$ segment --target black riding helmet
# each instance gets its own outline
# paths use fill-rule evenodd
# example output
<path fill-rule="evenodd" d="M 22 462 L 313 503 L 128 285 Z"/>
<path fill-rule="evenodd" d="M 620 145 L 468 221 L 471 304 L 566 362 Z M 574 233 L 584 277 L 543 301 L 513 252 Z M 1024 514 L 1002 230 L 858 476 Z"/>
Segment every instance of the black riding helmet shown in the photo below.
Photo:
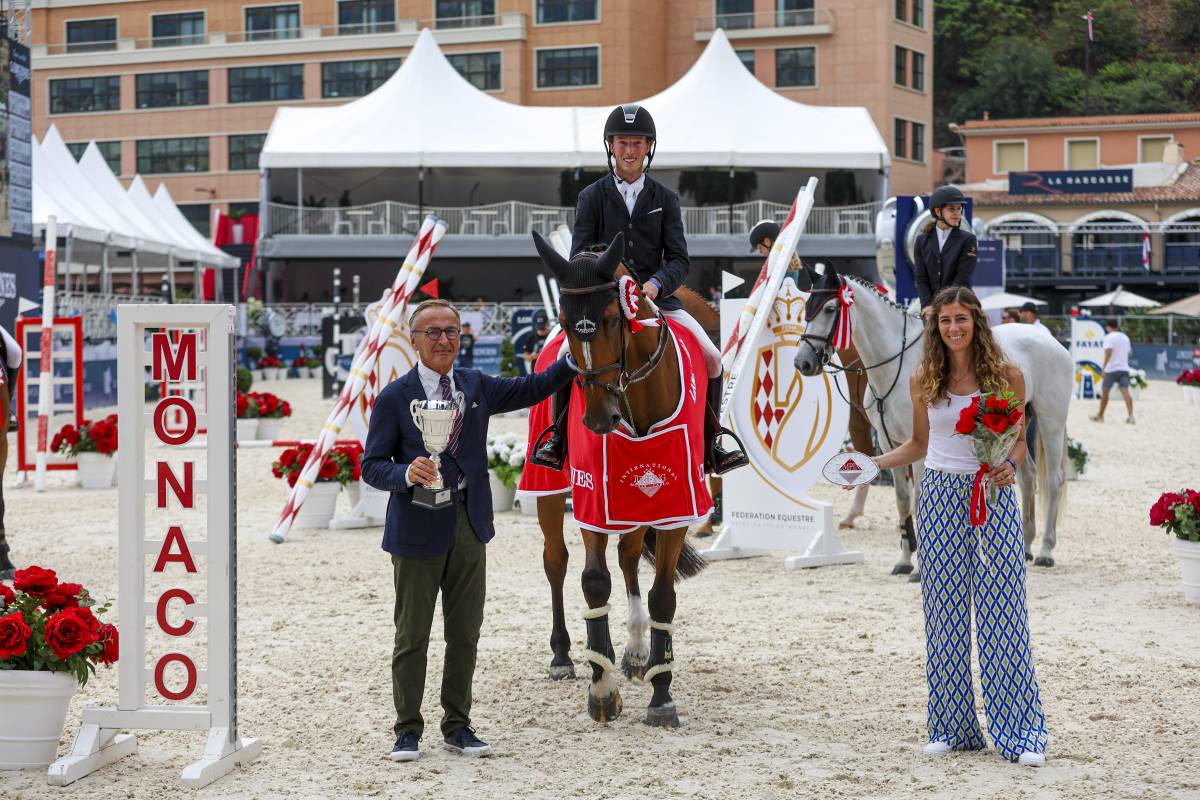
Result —
<path fill-rule="evenodd" d="M 612 137 L 620 135 L 645 136 L 650 139 L 650 146 L 647 157 L 646 166 L 647 172 L 653 159 L 657 140 L 655 123 L 648 110 L 637 104 L 624 104 L 613 109 L 606 121 L 603 137 L 609 170 L 613 172 L 612 153 L 610 142 Z"/>
<path fill-rule="evenodd" d="M 749 237 L 752 252 L 756 252 L 756 248 L 761 244 L 764 244 L 766 239 L 770 239 L 773 245 L 777 240 L 781 229 L 778 223 L 770 219 L 763 219 L 756 223 L 750 232 Z"/>
<path fill-rule="evenodd" d="M 958 187 L 947 185 L 938 188 L 931 193 L 929 202 L 931 215 L 937 219 L 941 219 L 938 210 L 946 205 L 955 204 L 965 206 L 966 202 L 966 197 Z"/>

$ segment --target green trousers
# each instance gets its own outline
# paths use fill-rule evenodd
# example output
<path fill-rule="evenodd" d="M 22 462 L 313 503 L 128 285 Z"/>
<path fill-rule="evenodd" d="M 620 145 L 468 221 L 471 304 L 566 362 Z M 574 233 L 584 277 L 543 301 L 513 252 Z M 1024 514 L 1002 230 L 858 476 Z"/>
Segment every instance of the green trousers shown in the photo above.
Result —
<path fill-rule="evenodd" d="M 444 712 L 441 722 L 442 736 L 470 723 L 469 713 L 472 701 L 472 685 L 486 592 L 486 548 L 473 533 L 464 505 L 459 505 L 454 539 L 449 551 L 443 556 L 426 559 L 392 556 L 396 597 L 394 614 L 395 636 L 392 664 L 393 695 L 396 712 L 395 734 L 410 730 L 420 737 L 425 725 L 420 710 L 426 681 L 427 652 L 437 596 L 441 590 L 444 624 L 445 655 L 440 698 Z"/>

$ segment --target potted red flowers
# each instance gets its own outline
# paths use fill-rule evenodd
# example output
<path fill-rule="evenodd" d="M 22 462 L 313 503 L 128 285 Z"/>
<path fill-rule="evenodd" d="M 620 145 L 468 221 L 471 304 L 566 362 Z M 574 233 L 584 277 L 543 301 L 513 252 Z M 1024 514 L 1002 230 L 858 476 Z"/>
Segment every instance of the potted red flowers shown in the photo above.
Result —
<path fill-rule="evenodd" d="M 51 450 L 76 459 L 80 486 L 86 489 L 108 488 L 112 486 L 116 466 L 113 458 L 118 446 L 118 430 L 117 415 L 113 414 L 99 421 L 83 420 L 80 426 L 66 425 L 51 440 Z"/>
<path fill-rule="evenodd" d="M 1185 600 L 1191 603 L 1200 603 L 1200 492 L 1188 489 L 1183 489 L 1178 492 L 1168 492 L 1161 495 L 1149 511 L 1149 521 L 1152 526 L 1161 527 L 1174 536 L 1174 548 L 1180 564 Z"/>
<path fill-rule="evenodd" d="M 251 441 L 256 438 L 258 425 L 259 407 L 256 394 L 238 392 L 235 399 L 236 441 Z"/>
<path fill-rule="evenodd" d="M 986 502 L 995 502 L 998 489 L 987 480 L 987 473 L 1006 459 L 1014 446 L 1020 429 L 1021 404 L 1010 391 L 997 392 L 985 392 L 975 398 L 961 413 L 955 430 L 958 434 L 970 437 L 975 457 L 980 461 L 980 467 L 975 477 L 972 493 L 970 518 L 972 525 L 978 526 L 986 523 Z"/>
<path fill-rule="evenodd" d="M 273 379 L 277 380 L 286 377 L 286 369 L 280 359 L 276 356 L 270 355 L 266 355 L 261 358 L 258 363 L 258 367 L 263 373 L 264 379 Z"/>
<path fill-rule="evenodd" d="M 252 393 L 248 396 L 256 402 L 258 417 L 256 437 L 261 440 L 276 440 L 280 438 L 283 419 L 291 416 L 292 411 L 289 403 L 273 394 L 265 393 Z"/>
<path fill-rule="evenodd" d="M 313 484 L 293 524 L 303 528 L 315 528 L 328 527 L 336 506 L 337 496 L 342 487 L 361 479 L 361 446 L 334 447 L 322 461 Z M 289 486 L 295 486 L 301 472 L 313 449 L 313 444 L 303 444 L 298 447 L 285 449 L 272 465 L 272 473 L 275 477 L 286 479 Z"/>
<path fill-rule="evenodd" d="M 11 587 L 0 582 L 0 770 L 45 767 L 54 760 L 71 696 L 95 673 L 97 664 L 110 665 L 117 661 L 119 646 L 117 629 L 97 618 L 109 609 L 108 603 L 97 608 L 89 593 L 81 584 L 59 582 L 55 571 L 35 566 L 16 571 Z"/>
<path fill-rule="evenodd" d="M 1200 405 L 1200 369 L 1183 370 L 1176 379 L 1176 383 L 1183 387 L 1185 398 L 1190 405 Z"/>

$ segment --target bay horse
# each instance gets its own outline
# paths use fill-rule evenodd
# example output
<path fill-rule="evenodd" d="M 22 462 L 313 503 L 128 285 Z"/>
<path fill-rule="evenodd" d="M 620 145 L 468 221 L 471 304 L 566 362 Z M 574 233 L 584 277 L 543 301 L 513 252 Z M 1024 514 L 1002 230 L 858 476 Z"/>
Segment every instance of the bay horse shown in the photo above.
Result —
<path fill-rule="evenodd" d="M 936 323 L 926 324 L 878 292 L 870 283 L 851 275 L 840 275 L 830 269 L 821 275 L 810 270 L 813 287 L 805 308 L 806 328 L 793 363 L 804 376 L 817 375 L 826 366 L 839 313 L 838 293 L 845 284 L 851 287 L 854 301 L 848 308 L 853 343 L 861 354 L 873 397 L 873 411 L 878 420 L 882 446 L 895 447 L 910 438 L 912 431 L 912 401 L 908 383 L 922 357 L 926 330 L 936 332 Z M 1022 510 L 1026 557 L 1037 566 L 1052 566 L 1057 524 L 1065 489 L 1066 421 L 1073 385 L 1073 366 L 1069 353 L 1047 333 L 1028 325 L 1010 324 L 994 327 L 993 334 L 1006 357 L 1022 371 L 1026 389 L 1026 404 L 1037 413 L 1036 457 L 1025 458 L 1018 473 Z M 1035 559 L 1032 552 L 1036 532 L 1035 499 L 1039 486 L 1045 511 L 1045 528 L 1040 551 Z M 900 566 L 911 572 L 913 543 L 902 538 Z M 919 487 L 923 473 L 923 460 L 913 464 L 914 487 Z"/>
<path fill-rule="evenodd" d="M 560 318 L 584 398 L 582 423 L 601 437 L 612 432 L 624 421 L 641 437 L 655 424 L 670 417 L 682 402 L 681 367 L 666 320 L 651 304 L 639 296 L 636 319 L 658 321 L 634 332 L 620 309 L 617 291 L 619 278 L 629 274 L 623 264 L 624 238 L 620 233 L 602 254 L 582 252 L 568 261 L 537 233 L 533 234 L 538 253 L 559 282 L 561 298 Z M 654 689 L 644 722 L 650 726 L 677 727 L 680 719 L 670 692 L 673 670 L 672 627 L 676 609 L 675 581 L 699 574 L 706 561 L 685 540 L 687 526 L 665 529 L 642 526 L 618 536 L 617 553 L 630 601 L 629 636 L 622 661 L 622 670 L 630 679 L 649 679 Z M 622 699 L 613 675 L 615 656 L 609 633 L 611 578 L 606 559 L 609 534 L 581 528 L 586 555 L 581 582 L 588 609 L 586 613 L 587 645 L 584 655 L 593 668 L 587 708 L 593 721 L 614 721 L 622 713 Z M 564 495 L 539 498 L 538 515 L 545 537 L 544 562 L 552 587 L 561 585 L 566 569 L 566 549 L 562 542 Z M 551 677 L 564 677 L 571 662 L 560 593 L 556 594 Z M 643 610 L 636 569 L 641 556 L 653 563 L 655 576 Z M 644 642 L 649 628 L 649 648 Z"/>

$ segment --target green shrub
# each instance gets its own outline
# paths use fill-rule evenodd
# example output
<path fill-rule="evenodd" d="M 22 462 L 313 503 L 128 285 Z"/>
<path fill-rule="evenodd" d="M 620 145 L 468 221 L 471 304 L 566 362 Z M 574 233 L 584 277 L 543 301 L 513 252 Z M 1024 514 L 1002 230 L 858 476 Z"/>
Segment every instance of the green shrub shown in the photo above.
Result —
<path fill-rule="evenodd" d="M 253 376 L 250 370 L 244 367 L 238 366 L 236 374 L 236 383 L 238 392 L 245 393 L 249 391 L 252 385 L 253 380 Z"/>
<path fill-rule="evenodd" d="M 500 377 L 518 377 L 521 373 L 517 366 L 515 348 L 511 338 L 504 338 L 501 343 L 500 350 Z"/>

